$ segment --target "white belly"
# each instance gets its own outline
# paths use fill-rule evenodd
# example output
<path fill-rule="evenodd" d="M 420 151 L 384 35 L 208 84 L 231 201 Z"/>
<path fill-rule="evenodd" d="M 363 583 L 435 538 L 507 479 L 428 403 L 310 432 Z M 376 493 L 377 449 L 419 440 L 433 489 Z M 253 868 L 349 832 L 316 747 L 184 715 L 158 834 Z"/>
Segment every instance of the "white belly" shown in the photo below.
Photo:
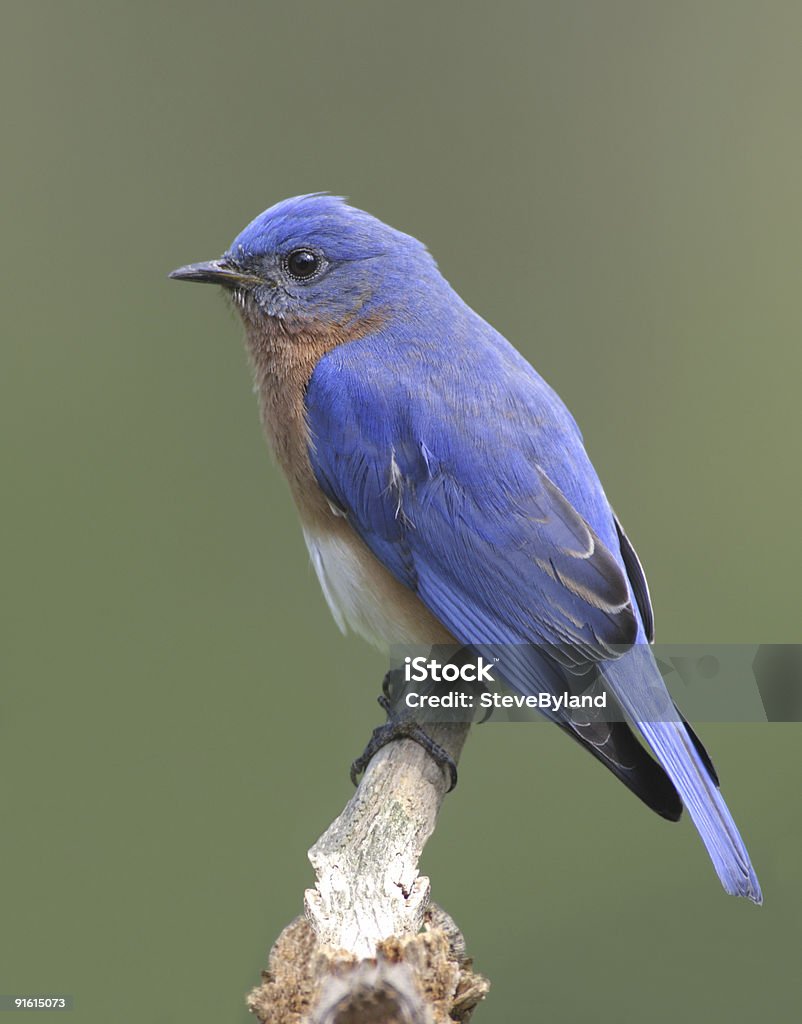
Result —
<path fill-rule="evenodd" d="M 394 645 L 428 645 L 453 643 L 452 637 L 409 589 L 398 582 L 373 555 L 344 519 L 336 519 L 330 529 L 304 528 L 304 537 L 316 572 L 329 607 L 340 629 L 345 633 L 349 628 L 373 644 L 385 650 Z"/>

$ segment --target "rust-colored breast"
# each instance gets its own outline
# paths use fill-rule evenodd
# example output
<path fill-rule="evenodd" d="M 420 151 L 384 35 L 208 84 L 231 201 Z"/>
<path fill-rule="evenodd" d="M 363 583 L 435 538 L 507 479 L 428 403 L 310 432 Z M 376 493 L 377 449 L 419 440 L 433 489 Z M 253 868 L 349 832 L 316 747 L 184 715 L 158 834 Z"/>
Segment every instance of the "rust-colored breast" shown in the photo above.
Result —
<path fill-rule="evenodd" d="M 304 524 L 313 525 L 321 519 L 328 521 L 333 514 L 314 477 L 309 458 L 309 432 L 305 408 L 305 392 L 314 369 L 320 359 L 339 345 L 363 336 L 379 326 L 380 320 L 367 318 L 347 325 L 328 325 L 313 329 L 289 327 L 276 320 L 249 318 L 246 314 L 245 319 L 248 348 L 254 372 L 264 428 L 271 447 L 287 478 Z"/>

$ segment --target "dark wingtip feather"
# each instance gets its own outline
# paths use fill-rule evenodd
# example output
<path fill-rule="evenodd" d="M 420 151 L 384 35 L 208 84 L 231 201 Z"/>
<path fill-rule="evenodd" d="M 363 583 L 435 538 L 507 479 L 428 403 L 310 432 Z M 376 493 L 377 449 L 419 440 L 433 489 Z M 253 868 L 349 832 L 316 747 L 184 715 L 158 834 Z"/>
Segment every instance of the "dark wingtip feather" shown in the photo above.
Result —
<path fill-rule="evenodd" d="M 667 820 L 678 821 L 682 815 L 683 805 L 678 793 L 667 774 L 640 742 L 625 721 L 609 722 L 609 736 L 603 747 L 595 744 L 582 734 L 582 729 L 560 722 L 560 726 L 575 740 L 592 754 L 652 810 Z"/>

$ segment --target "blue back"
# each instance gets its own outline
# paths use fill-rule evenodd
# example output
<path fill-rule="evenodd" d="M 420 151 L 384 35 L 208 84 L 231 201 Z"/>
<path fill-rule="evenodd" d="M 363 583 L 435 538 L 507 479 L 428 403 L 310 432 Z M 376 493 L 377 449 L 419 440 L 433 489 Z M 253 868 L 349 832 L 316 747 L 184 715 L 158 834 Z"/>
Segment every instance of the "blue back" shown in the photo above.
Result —
<path fill-rule="evenodd" d="M 330 499 L 343 507 L 371 549 L 460 639 L 573 644 L 591 661 L 612 655 L 610 645 L 632 643 L 642 631 L 632 605 L 612 512 L 584 449 L 580 433 L 562 402 L 527 362 L 495 330 L 469 309 L 441 279 L 428 317 L 421 308 L 377 333 L 336 348 L 318 363 L 306 392 L 314 472 Z"/>

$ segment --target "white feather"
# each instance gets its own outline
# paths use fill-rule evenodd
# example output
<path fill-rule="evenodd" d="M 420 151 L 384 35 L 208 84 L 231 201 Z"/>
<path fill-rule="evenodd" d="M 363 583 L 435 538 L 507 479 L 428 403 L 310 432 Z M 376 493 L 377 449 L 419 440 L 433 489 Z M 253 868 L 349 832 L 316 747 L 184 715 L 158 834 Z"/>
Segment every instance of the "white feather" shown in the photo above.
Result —
<path fill-rule="evenodd" d="M 345 522 L 341 520 L 337 529 L 323 531 L 304 528 L 304 537 L 324 595 L 338 627 L 345 633 L 349 628 L 376 646 L 385 649 L 395 644 L 430 644 L 451 642 L 451 637 L 425 607 L 414 593 L 393 578 Z"/>

